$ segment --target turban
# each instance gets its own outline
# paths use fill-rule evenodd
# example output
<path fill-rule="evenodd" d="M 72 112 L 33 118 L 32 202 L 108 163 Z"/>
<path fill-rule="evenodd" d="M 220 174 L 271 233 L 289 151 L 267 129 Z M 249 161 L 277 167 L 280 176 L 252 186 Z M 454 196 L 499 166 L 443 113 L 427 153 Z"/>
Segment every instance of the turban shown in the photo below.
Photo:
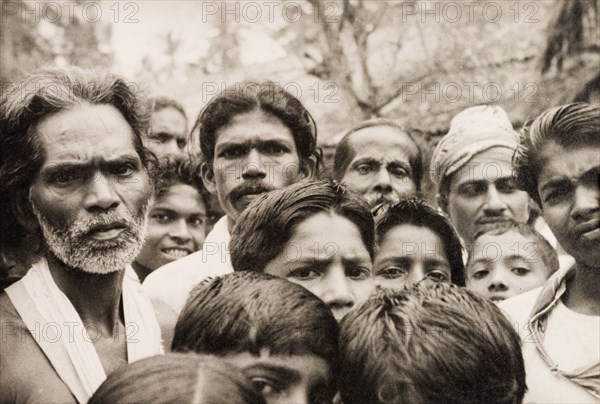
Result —
<path fill-rule="evenodd" d="M 519 143 L 519 134 L 514 131 L 511 123 L 506 113 L 501 107 L 494 105 L 482 105 L 465 109 L 454 117 L 451 122 L 449 131 L 439 142 L 432 156 L 431 163 L 431 179 L 437 186 L 438 191 L 443 180 L 464 166 L 475 156 L 480 153 L 495 147 L 508 148 L 507 152 L 513 154 Z"/>

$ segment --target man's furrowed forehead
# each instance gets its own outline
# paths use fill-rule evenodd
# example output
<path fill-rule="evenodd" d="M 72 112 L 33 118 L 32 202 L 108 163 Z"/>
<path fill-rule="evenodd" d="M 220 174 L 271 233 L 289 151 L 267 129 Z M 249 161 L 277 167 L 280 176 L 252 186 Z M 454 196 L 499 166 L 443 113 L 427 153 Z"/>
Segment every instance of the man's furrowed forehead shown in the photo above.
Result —
<path fill-rule="evenodd" d="M 360 129 L 350 134 L 348 139 L 351 150 L 353 154 L 353 159 L 359 156 L 365 156 L 378 157 L 384 154 L 391 152 L 390 154 L 397 154 L 400 150 L 405 157 L 412 157 L 418 154 L 418 147 L 407 133 L 399 128 L 383 125 L 378 125 Z"/>

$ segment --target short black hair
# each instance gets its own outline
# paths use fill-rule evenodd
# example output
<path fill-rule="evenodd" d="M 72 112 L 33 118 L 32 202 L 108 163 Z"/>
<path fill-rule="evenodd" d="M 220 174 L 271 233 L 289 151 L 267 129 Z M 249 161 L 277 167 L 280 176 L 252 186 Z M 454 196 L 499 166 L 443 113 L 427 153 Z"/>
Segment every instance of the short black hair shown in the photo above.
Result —
<path fill-rule="evenodd" d="M 172 347 L 173 352 L 192 352 L 219 355 L 248 352 L 258 356 L 262 348 L 268 348 L 272 355 L 299 355 L 312 354 L 324 359 L 330 366 L 334 375 L 337 368 L 337 349 L 338 325 L 327 305 L 305 288 L 284 279 L 264 274 L 248 272 L 238 272 L 225 275 L 199 284 L 192 290 L 176 324 Z"/>
<path fill-rule="evenodd" d="M 158 160 L 158 165 L 155 171 L 155 191 L 157 198 L 165 193 L 170 186 L 178 184 L 188 185 L 196 189 L 201 196 L 206 209 L 209 209 L 210 195 L 203 183 L 201 175 L 201 162 L 196 159 L 178 158 L 174 158 L 169 155 Z"/>
<path fill-rule="evenodd" d="M 340 355 L 341 361 L 339 381 L 340 390 L 344 404 L 416 402 L 426 404 L 446 403 L 451 404 L 477 403 L 500 404 L 521 403 L 526 390 L 524 365 L 519 337 L 506 317 L 493 302 L 473 292 L 455 285 L 438 283 L 433 285 L 416 284 L 406 288 L 381 290 L 358 309 L 349 313 L 341 322 L 340 341 Z"/>

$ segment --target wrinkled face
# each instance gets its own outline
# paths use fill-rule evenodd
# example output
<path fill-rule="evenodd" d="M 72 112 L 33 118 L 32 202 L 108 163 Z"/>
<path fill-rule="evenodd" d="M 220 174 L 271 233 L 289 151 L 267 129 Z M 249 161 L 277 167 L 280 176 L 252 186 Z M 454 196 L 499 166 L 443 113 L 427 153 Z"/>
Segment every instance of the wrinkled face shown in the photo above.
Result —
<path fill-rule="evenodd" d="M 392 228 L 386 233 L 379 245 L 376 255 L 374 267 L 375 281 L 377 285 L 387 288 L 398 288 L 420 282 L 434 282 L 451 283 L 451 267 L 442 241 L 439 236 L 427 227 L 421 227 L 409 224 L 403 224 Z"/>
<path fill-rule="evenodd" d="M 167 156 L 178 157 L 183 157 L 186 155 L 187 137 L 187 127 L 186 118 L 177 110 L 171 107 L 167 107 L 154 112 L 151 119 L 151 130 L 145 145 L 159 158 Z"/>
<path fill-rule="evenodd" d="M 474 157 L 464 166 L 451 175 L 449 186 L 448 203 L 445 209 L 451 222 L 461 237 L 467 245 L 471 244 L 474 236 L 481 227 L 490 224 L 512 220 L 522 223 L 528 222 L 529 214 L 529 199 L 527 193 L 517 189 L 512 178 L 512 167 L 511 163 L 512 151 L 507 148 L 496 147 L 481 153 Z"/>
<path fill-rule="evenodd" d="M 93 105 L 86 104 L 52 114 L 42 119 L 37 126 L 38 139 L 46 157 L 42 167 L 31 188 L 29 194 L 33 209 L 39 221 L 48 248 L 58 259 L 68 266 L 92 273 L 108 273 L 124 269 L 125 265 L 131 263 L 141 248 L 145 232 L 146 216 L 152 191 L 151 182 L 133 143 L 134 132 L 117 109 L 109 105 Z"/>
<path fill-rule="evenodd" d="M 279 256 L 274 259 L 265 267 L 263 272 L 288 279 L 303 286 L 329 305 L 336 319 L 340 321 L 350 309 L 366 301 L 374 290 L 374 286 L 371 271 L 371 259 L 362 239 L 358 227 L 349 220 L 339 215 L 324 213 L 317 213 L 296 226 L 290 239 Z"/>
<path fill-rule="evenodd" d="M 351 135 L 350 145 L 355 154 L 346 170 L 342 180 L 347 186 L 356 190 L 364 196 L 372 207 L 380 203 L 397 201 L 402 197 L 413 195 L 417 192 L 417 186 L 411 166 L 409 161 L 417 156 L 418 150 L 413 141 L 399 129 L 387 126 L 375 126 L 359 130 Z"/>
<path fill-rule="evenodd" d="M 541 256 L 542 252 L 536 242 L 522 235 L 517 231 L 509 231 L 500 235 L 483 234 L 472 244 L 472 251 L 467 270 L 467 287 L 472 290 L 495 301 L 500 301 L 542 286 L 548 278 L 550 269 L 547 268 Z"/>
<path fill-rule="evenodd" d="M 562 247 L 575 258 L 576 262 L 595 267 L 599 267 L 600 259 L 600 184 L 599 178 L 600 170 L 600 151 L 597 145 L 565 148 L 552 142 L 546 145 L 541 154 L 542 163 L 538 178 L 538 192 L 540 196 L 545 220 Z"/>
<path fill-rule="evenodd" d="M 240 213 L 260 194 L 289 185 L 302 177 L 299 158 L 292 132 L 278 118 L 261 111 L 253 111 L 248 113 L 240 114 L 232 118 L 229 124 L 216 131 L 215 155 L 212 170 L 203 173 L 203 181 L 210 192 L 218 195 L 219 203 L 231 221 L 235 222 Z"/>
<path fill-rule="evenodd" d="M 180 183 L 169 186 L 165 192 L 157 197 L 150 210 L 147 236 L 142 250 L 136 259 L 137 263 L 152 271 L 168 263 L 188 255 L 200 249 L 205 237 L 205 229 L 206 209 L 200 192 L 190 185 Z"/>
<path fill-rule="evenodd" d="M 331 403 L 336 391 L 330 367 L 324 359 L 312 354 L 300 355 L 270 355 L 268 349 L 263 349 L 258 357 L 249 353 L 228 354 L 224 359 L 240 369 L 249 378 L 268 403 L 276 404 L 285 403 L 312 404 Z"/>

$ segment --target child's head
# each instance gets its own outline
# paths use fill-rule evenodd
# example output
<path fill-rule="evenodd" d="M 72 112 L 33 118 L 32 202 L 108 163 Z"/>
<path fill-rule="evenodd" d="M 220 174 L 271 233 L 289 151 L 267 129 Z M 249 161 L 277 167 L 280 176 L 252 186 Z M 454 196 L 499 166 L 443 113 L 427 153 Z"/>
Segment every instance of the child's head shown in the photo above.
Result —
<path fill-rule="evenodd" d="M 340 338 L 340 366 L 339 387 L 344 404 L 383 403 L 468 403 L 511 404 L 520 403 L 526 390 L 524 365 L 518 335 L 500 310 L 490 301 L 468 290 L 452 285 L 439 283 L 431 285 L 415 285 L 402 289 L 384 289 L 357 310 L 347 315 L 341 323 Z"/>
<path fill-rule="evenodd" d="M 176 353 L 189 351 L 221 356 L 244 371 L 263 393 L 268 402 L 315 402 L 319 398 L 332 400 L 336 390 L 334 378 L 337 371 L 337 347 L 338 325 L 330 310 L 320 299 L 304 288 L 281 278 L 253 272 L 236 272 L 197 285 L 191 293 L 176 325 L 172 348 Z"/>
<path fill-rule="evenodd" d="M 462 259 L 462 250 L 460 240 L 448 220 L 425 202 L 415 197 L 411 197 L 400 201 L 394 205 L 384 207 L 382 212 L 377 213 L 376 222 L 376 238 L 377 244 L 374 268 L 375 283 L 383 287 L 398 287 L 419 282 L 424 280 L 433 282 L 452 283 L 464 286 L 464 267 Z"/>
<path fill-rule="evenodd" d="M 162 159 L 156 170 L 155 188 L 156 198 L 149 213 L 148 230 L 146 240 L 143 248 L 135 261 L 134 267 L 142 267 L 145 275 L 161 266 L 190 254 L 200 249 L 205 237 L 205 222 L 207 211 L 207 195 L 201 180 L 199 163 L 186 160 Z"/>
<path fill-rule="evenodd" d="M 265 403 L 264 399 L 255 390 L 250 380 L 237 368 L 218 358 L 191 354 L 181 354 L 175 353 L 147 358 L 122 367 L 110 374 L 90 399 L 89 404 L 118 403 L 222 403 L 257 404 Z"/>
<path fill-rule="evenodd" d="M 336 183 L 327 181 L 300 181 L 290 186 L 261 195 L 241 214 L 231 236 L 230 247 L 232 264 L 235 271 L 262 272 L 286 278 L 305 287 L 325 302 L 331 309 L 338 321 L 352 308 L 366 301 L 374 290 L 372 274 L 372 263 L 374 239 L 374 223 L 368 205 L 358 194 Z"/>
<path fill-rule="evenodd" d="M 559 265 L 557 253 L 545 238 L 529 225 L 509 221 L 505 223 L 500 223 L 481 230 L 475 236 L 474 241 L 471 247 L 467 267 L 467 287 L 472 290 L 495 301 L 499 301 L 542 286 L 552 273 L 558 269 Z"/>

